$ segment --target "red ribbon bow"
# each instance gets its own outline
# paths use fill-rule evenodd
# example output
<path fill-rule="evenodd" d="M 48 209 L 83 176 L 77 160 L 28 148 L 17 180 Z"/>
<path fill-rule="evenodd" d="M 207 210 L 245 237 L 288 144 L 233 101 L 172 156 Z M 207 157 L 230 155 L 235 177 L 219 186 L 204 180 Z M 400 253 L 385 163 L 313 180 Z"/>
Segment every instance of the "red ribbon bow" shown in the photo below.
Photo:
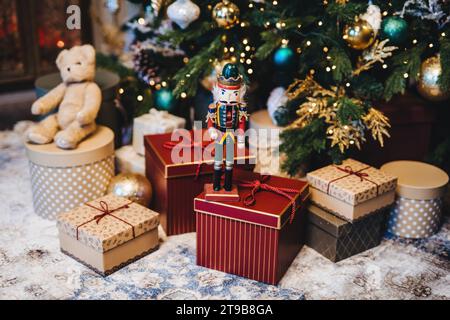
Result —
<path fill-rule="evenodd" d="M 111 216 L 123 222 L 132 227 L 133 238 L 135 238 L 135 233 L 134 226 L 128 222 L 112 214 L 113 213 L 122 209 L 126 209 L 130 207 L 128 206 L 134 202 L 131 201 L 124 205 L 119 207 L 112 210 L 109 210 L 109 208 L 108 204 L 104 201 L 100 201 L 99 204 L 100 204 L 100 208 L 94 206 L 88 203 L 84 204 L 103 213 L 95 216 L 91 219 L 85 222 L 78 226 L 77 227 L 76 231 L 77 241 L 79 238 L 79 228 L 95 220 L 97 224 L 105 217 L 107 216 Z"/>
<path fill-rule="evenodd" d="M 377 186 L 377 193 L 378 195 L 378 191 L 379 185 L 373 181 L 372 181 L 366 177 L 370 177 L 368 173 L 361 172 L 370 168 L 370 166 L 364 168 L 357 171 L 353 170 L 350 166 L 341 167 L 335 166 L 335 168 L 343 172 L 347 173 L 347 175 L 331 180 L 328 184 L 327 189 L 327 194 L 329 194 L 329 190 L 332 183 L 352 175 L 359 177 L 361 182 L 365 180 Z"/>
<path fill-rule="evenodd" d="M 171 150 L 177 146 L 178 146 L 183 149 L 184 148 L 201 148 L 202 151 L 210 145 L 210 143 L 208 142 L 202 142 L 200 143 L 192 141 L 189 143 L 183 143 L 172 141 L 168 141 L 163 144 L 163 147 L 169 150 Z M 194 180 L 197 180 L 200 174 L 201 168 L 204 163 L 200 162 L 197 166 Z M 214 155 L 214 151 L 213 149 L 212 155 Z"/>
<path fill-rule="evenodd" d="M 292 209 L 290 217 L 290 223 L 292 223 L 295 217 L 296 209 L 295 198 L 288 194 L 291 193 L 298 193 L 300 190 L 289 188 L 275 187 L 270 185 L 266 183 L 270 178 L 270 176 L 262 176 L 261 180 L 247 181 L 239 181 L 238 186 L 246 188 L 253 188 L 250 194 L 245 197 L 244 202 L 245 206 L 251 206 L 255 204 L 256 202 L 255 194 L 261 191 L 266 191 L 270 192 L 275 193 L 289 199 L 292 205 Z"/>

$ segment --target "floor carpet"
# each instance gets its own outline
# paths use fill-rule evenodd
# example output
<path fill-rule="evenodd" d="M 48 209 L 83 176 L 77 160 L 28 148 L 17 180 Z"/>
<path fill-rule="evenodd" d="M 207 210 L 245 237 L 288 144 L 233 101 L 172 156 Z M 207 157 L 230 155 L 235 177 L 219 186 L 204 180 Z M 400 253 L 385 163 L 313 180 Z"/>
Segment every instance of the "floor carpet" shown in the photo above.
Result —
<path fill-rule="evenodd" d="M 437 235 L 425 240 L 408 241 L 387 235 L 380 246 L 335 264 L 327 260 L 308 247 L 303 248 L 278 286 L 273 286 L 195 266 L 195 233 L 166 238 L 158 251 L 105 278 L 99 276 L 70 258 L 60 253 L 55 223 L 39 218 L 33 211 L 28 165 L 20 135 L 12 131 L 2 131 L 0 135 L 0 299 L 450 299 L 450 222 L 446 221 Z"/>

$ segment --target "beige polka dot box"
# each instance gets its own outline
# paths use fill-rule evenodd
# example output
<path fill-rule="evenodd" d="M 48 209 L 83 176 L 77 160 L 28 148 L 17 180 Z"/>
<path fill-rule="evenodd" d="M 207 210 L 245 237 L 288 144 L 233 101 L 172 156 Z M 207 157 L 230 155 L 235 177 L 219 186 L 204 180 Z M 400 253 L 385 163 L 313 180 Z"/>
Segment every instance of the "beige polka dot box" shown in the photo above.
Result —
<path fill-rule="evenodd" d="M 74 150 L 63 150 L 57 147 L 54 143 L 45 145 L 26 144 L 27 155 L 29 160 L 32 188 L 34 209 L 39 216 L 51 220 L 55 220 L 57 214 L 74 208 L 85 202 L 93 200 L 105 194 L 109 183 L 114 174 L 114 133 L 107 127 L 99 126 L 94 134 L 79 144 L 78 148 Z"/>
<path fill-rule="evenodd" d="M 448 187 L 449 177 L 443 170 L 429 164 L 413 161 L 395 161 L 386 164 L 380 169 L 384 172 L 397 175 L 398 179 L 397 193 L 395 205 L 391 211 L 388 226 L 388 231 L 395 235 L 407 238 L 423 238 L 431 236 L 439 230 L 441 221 L 443 206 L 443 198 Z"/>
<path fill-rule="evenodd" d="M 395 190 L 397 183 L 397 179 L 395 175 L 389 174 L 361 162 L 352 159 L 348 159 L 343 161 L 341 165 L 329 165 L 307 174 L 307 178 L 311 188 L 311 201 L 327 211 L 335 214 L 350 222 L 361 218 L 369 214 L 392 205 L 395 199 Z"/>
<path fill-rule="evenodd" d="M 102 275 L 107 275 L 157 249 L 159 244 L 158 237 L 159 214 L 127 199 L 111 195 L 111 194 L 81 205 L 72 210 L 58 215 L 57 220 L 60 241 L 61 251 L 77 260 Z"/>

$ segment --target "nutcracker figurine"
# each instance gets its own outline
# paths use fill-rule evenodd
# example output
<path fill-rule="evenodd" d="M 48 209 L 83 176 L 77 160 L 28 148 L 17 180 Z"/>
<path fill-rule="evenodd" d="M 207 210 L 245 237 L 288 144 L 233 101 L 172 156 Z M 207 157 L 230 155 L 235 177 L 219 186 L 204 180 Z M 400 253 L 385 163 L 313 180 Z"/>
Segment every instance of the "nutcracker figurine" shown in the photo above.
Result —
<path fill-rule="evenodd" d="M 244 135 L 246 124 L 248 120 L 247 108 L 244 99 L 246 89 L 245 85 L 236 65 L 229 63 L 223 67 L 222 74 L 217 77 L 217 81 L 213 88 L 214 101 L 209 107 L 209 111 L 207 117 L 208 128 L 210 136 L 215 142 L 215 153 L 213 185 L 213 190 L 216 192 L 229 193 L 235 191 L 237 196 L 237 189 L 232 187 L 232 173 L 234 161 L 234 157 L 235 131 L 237 136 L 237 147 L 241 149 L 245 148 L 245 139 Z M 223 162 L 223 155 L 224 149 L 226 147 L 224 188 L 225 192 L 221 191 L 221 182 Z"/>

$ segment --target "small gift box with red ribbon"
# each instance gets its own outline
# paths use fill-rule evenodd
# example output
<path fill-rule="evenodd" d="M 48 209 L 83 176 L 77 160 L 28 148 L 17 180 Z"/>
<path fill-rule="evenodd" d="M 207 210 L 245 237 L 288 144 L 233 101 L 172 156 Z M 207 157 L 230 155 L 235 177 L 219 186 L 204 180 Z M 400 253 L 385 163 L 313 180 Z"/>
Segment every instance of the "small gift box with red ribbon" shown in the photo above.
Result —
<path fill-rule="evenodd" d="M 307 178 L 311 188 L 311 200 L 317 205 L 330 212 L 335 214 L 348 221 L 352 221 L 360 218 L 368 214 L 389 206 L 394 202 L 397 182 L 397 178 L 368 165 L 352 159 L 346 159 L 339 165 L 330 165 L 307 174 Z"/>
<path fill-rule="evenodd" d="M 108 275 L 157 249 L 159 244 L 158 234 L 159 214 L 140 205 L 123 198 L 112 195 L 108 195 L 98 199 L 84 204 L 68 212 L 59 215 L 57 221 L 60 241 L 61 251 L 89 267 L 101 275 Z"/>
<path fill-rule="evenodd" d="M 241 171 L 234 176 L 234 182 L 238 187 L 241 200 L 237 202 L 225 202 L 206 201 L 204 192 L 195 198 L 194 205 L 196 213 L 197 247 L 197 265 L 271 284 L 277 284 L 289 267 L 303 245 L 304 241 L 306 221 L 305 210 L 306 204 L 309 194 L 308 184 L 304 181 L 288 179 L 274 176 L 262 176 L 256 173 Z"/>
<path fill-rule="evenodd" d="M 176 130 L 172 140 L 172 134 L 145 135 L 146 163 L 146 175 L 153 185 L 154 197 L 150 208 L 160 213 L 162 226 L 168 235 L 173 235 L 191 232 L 195 232 L 195 218 L 193 210 L 193 199 L 204 190 L 204 184 L 212 182 L 214 155 L 214 144 L 208 136 L 206 130 L 187 131 L 183 130 Z M 234 170 L 253 170 L 255 157 L 251 155 L 249 149 L 235 151 L 235 161 Z"/>

